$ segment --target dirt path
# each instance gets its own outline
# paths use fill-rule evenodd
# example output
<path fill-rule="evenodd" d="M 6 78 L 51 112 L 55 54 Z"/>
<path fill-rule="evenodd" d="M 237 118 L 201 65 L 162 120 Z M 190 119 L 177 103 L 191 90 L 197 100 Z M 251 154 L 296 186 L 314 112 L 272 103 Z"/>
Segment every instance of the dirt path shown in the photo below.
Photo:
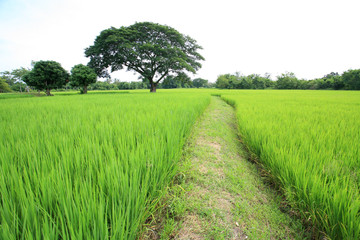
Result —
<path fill-rule="evenodd" d="M 174 217 L 168 220 L 161 238 L 166 239 L 172 238 L 179 239 L 302 239 L 306 238 L 301 224 L 280 210 L 281 200 L 269 187 L 264 184 L 255 166 L 247 160 L 246 152 L 239 140 L 234 109 L 217 97 L 213 97 L 210 105 L 194 128 L 194 132 L 185 150 L 186 156 L 183 165 L 185 180 L 179 185 L 178 189 L 183 189 L 181 196 L 176 197 L 172 202 Z"/>

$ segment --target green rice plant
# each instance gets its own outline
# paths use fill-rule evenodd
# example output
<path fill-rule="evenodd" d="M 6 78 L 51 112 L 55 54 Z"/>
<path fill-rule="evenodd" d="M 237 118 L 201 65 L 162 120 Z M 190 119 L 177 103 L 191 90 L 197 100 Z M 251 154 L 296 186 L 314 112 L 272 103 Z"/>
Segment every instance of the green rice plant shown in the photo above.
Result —
<path fill-rule="evenodd" d="M 261 163 L 283 189 L 285 195 L 295 209 L 299 210 L 306 219 L 311 219 L 314 225 L 332 239 L 360 239 L 360 120 L 360 92 L 340 91 L 251 91 L 243 91 L 223 92 L 222 98 L 236 107 L 240 132 L 244 140 L 251 150 L 259 156 Z"/>
<path fill-rule="evenodd" d="M 176 173 L 183 145 L 192 125 L 209 103 L 211 97 L 207 94 L 165 93 L 152 94 L 145 93 L 123 94 L 98 94 L 76 95 L 21 99 L 2 99 L 0 107 L 0 239 L 136 239 L 141 233 L 142 227 L 153 211 L 164 190 Z"/>
<path fill-rule="evenodd" d="M 33 97 L 35 96 L 32 92 L 31 94 L 29 93 L 0 93 L 0 100 L 4 99 L 15 98 L 26 98 Z"/>

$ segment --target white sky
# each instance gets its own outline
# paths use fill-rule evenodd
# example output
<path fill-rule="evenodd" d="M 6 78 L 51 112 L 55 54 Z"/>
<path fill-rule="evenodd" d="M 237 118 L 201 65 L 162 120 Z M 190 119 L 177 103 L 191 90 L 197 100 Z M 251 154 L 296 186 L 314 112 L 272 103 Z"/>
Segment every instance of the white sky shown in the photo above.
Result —
<path fill-rule="evenodd" d="M 30 67 L 31 60 L 56 60 L 68 71 L 75 65 L 80 63 L 87 64 L 88 59 L 84 57 L 84 49 L 92 44 L 101 31 L 110 27 L 128 26 L 137 22 L 148 21 L 170 26 L 193 38 L 204 48 L 201 53 L 206 59 L 202 64 L 203 66 L 194 77 L 201 77 L 214 82 L 219 74 L 239 72 L 247 75 L 253 73 L 263 74 L 268 71 L 274 77 L 286 71 L 294 72 L 298 78 L 311 79 L 322 76 L 333 71 L 341 73 L 347 69 L 360 69 L 360 0 L 224 0 L 220 1 L 184 0 L 173 1 L 159 0 L 97 0 L 0 0 L 0 72 L 21 67 Z M 136 80 L 135 75 L 124 72 L 115 75 L 122 81 Z"/>

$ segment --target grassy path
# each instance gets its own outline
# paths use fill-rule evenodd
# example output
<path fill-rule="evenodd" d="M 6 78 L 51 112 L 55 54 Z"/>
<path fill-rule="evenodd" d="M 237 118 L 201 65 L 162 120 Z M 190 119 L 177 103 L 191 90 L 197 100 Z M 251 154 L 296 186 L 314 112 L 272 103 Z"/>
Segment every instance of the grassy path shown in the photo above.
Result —
<path fill-rule="evenodd" d="M 263 182 L 255 165 L 247 161 L 247 154 L 239 140 L 234 109 L 217 97 L 213 97 L 210 105 L 196 125 L 192 136 L 185 150 L 186 154 L 183 164 L 183 173 L 180 177 L 183 182 L 174 187 L 175 191 L 174 198 L 169 205 L 170 212 L 162 233 L 162 239 L 172 238 L 177 239 L 302 239 L 307 238 L 300 222 L 293 219 L 288 214 L 281 211 L 281 198 Z"/>

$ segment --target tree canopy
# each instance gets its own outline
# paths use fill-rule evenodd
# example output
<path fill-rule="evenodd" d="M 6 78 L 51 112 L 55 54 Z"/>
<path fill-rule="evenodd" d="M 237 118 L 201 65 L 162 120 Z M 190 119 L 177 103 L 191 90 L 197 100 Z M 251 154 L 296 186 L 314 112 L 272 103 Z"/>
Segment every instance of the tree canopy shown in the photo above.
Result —
<path fill-rule="evenodd" d="M 89 67 L 82 64 L 77 64 L 79 65 L 76 65 L 72 68 L 71 73 L 70 82 L 72 86 L 82 86 L 83 88 L 82 93 L 86 94 L 87 92 L 87 88 L 89 84 L 94 83 L 96 82 L 97 76 L 93 69 L 92 69 Z"/>
<path fill-rule="evenodd" d="M 193 86 L 197 88 L 206 87 L 208 84 L 208 80 L 200 78 L 197 78 L 193 80 Z"/>
<path fill-rule="evenodd" d="M 356 69 L 358 70 L 349 70 L 343 73 L 343 79 L 345 86 L 346 89 L 359 90 L 360 90 L 360 69 Z"/>
<path fill-rule="evenodd" d="M 58 62 L 52 61 L 39 61 L 35 63 L 35 64 L 32 70 L 28 73 L 24 75 L 22 79 L 26 84 L 35 88 L 38 90 L 46 90 L 46 94 L 50 97 L 50 90 L 54 88 L 58 88 L 64 86 L 69 79 L 69 75 L 66 70 L 64 70 Z"/>
<path fill-rule="evenodd" d="M 11 90 L 8 84 L 5 79 L 4 79 L 0 77 L 0 93 L 9 92 L 11 92 Z"/>
<path fill-rule="evenodd" d="M 192 82 L 189 76 L 188 77 L 185 73 L 181 73 L 176 76 L 168 75 L 161 84 L 161 87 L 166 89 L 173 88 L 187 88 L 192 87 Z"/>
<path fill-rule="evenodd" d="M 100 34 L 95 40 L 94 44 L 85 50 L 85 55 L 90 58 L 89 66 L 94 69 L 99 77 L 105 77 L 109 75 L 108 70 L 110 67 L 111 72 L 123 69 L 125 67 L 129 70 L 139 73 L 143 78 L 149 82 L 151 87 L 150 91 L 155 93 L 157 84 L 169 74 L 178 74 L 184 71 L 195 73 L 201 66 L 199 61 L 204 59 L 197 51 L 202 48 L 191 37 L 183 35 L 171 27 L 149 22 L 144 22 L 140 23 L 136 23 L 128 27 L 112 28 L 104 30 Z"/>

